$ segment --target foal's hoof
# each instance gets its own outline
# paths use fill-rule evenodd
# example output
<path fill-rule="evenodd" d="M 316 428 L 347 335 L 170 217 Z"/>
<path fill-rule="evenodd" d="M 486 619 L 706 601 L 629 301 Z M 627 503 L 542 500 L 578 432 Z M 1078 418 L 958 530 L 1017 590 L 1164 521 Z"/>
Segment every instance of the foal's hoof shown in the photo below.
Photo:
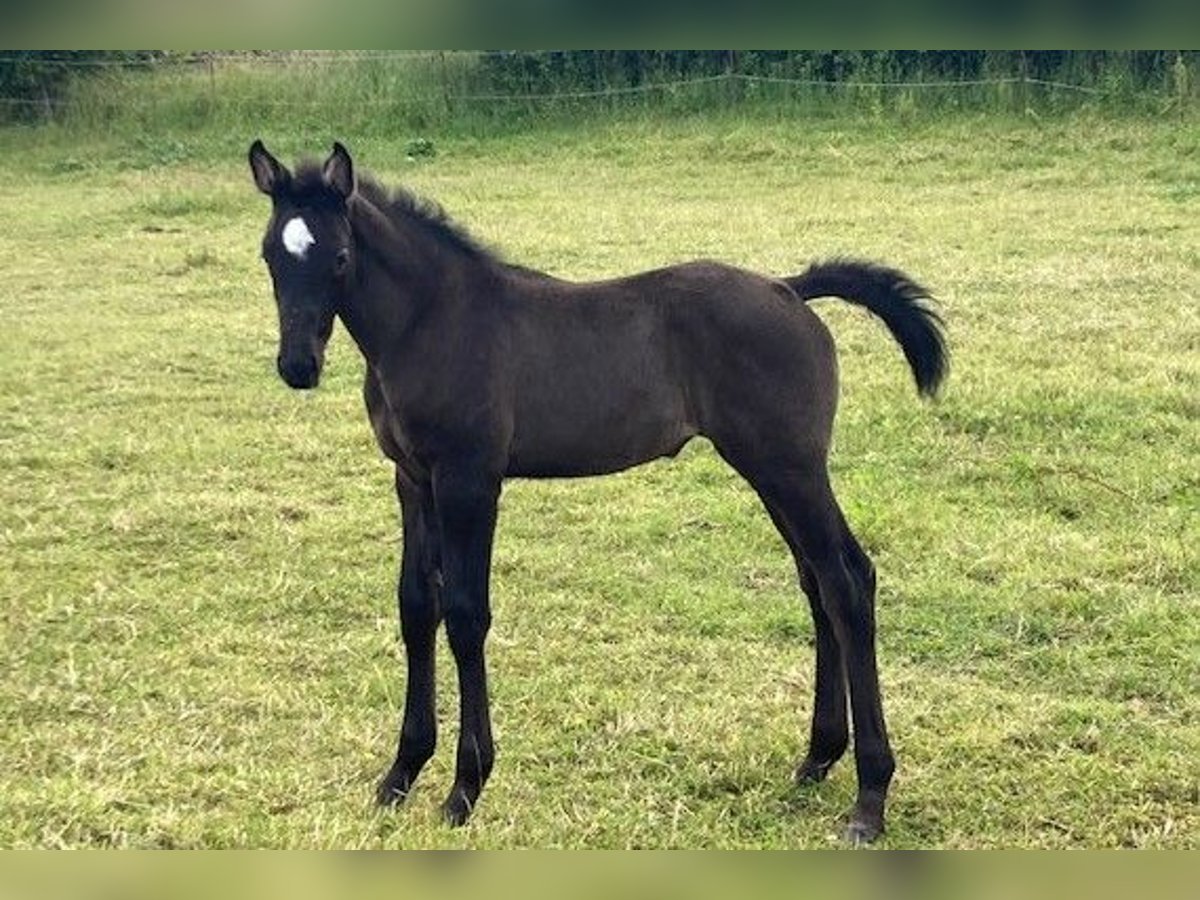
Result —
<path fill-rule="evenodd" d="M 794 776 L 796 784 L 800 785 L 820 783 L 825 780 L 836 760 L 816 761 L 811 758 L 806 758 L 797 768 Z"/>
<path fill-rule="evenodd" d="M 470 816 L 474 806 L 463 790 L 454 788 L 443 804 L 442 809 L 443 817 L 448 824 L 455 827 L 459 827 L 465 825 Z"/>
<path fill-rule="evenodd" d="M 856 812 L 851 817 L 844 834 L 845 841 L 852 846 L 860 846 L 872 843 L 881 836 L 884 830 L 882 818 L 863 816 Z"/>
<path fill-rule="evenodd" d="M 393 772 L 388 773 L 379 783 L 376 790 L 376 804 L 382 807 L 393 807 L 403 804 L 411 788 L 411 780 L 406 774 Z"/>

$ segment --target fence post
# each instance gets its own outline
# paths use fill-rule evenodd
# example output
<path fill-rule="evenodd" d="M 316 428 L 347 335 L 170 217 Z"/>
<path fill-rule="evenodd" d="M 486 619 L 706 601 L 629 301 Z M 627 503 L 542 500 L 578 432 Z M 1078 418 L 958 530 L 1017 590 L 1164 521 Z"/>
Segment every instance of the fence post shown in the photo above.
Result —
<path fill-rule="evenodd" d="M 741 83 L 737 76 L 737 50 L 728 50 L 725 73 L 726 79 L 726 88 L 724 92 L 727 99 L 727 108 L 736 108 L 741 96 Z"/>
<path fill-rule="evenodd" d="M 1023 49 L 1019 57 L 1019 84 L 1018 95 L 1020 107 L 1019 114 L 1024 116 L 1029 110 L 1029 86 L 1028 63 L 1026 53 Z"/>
<path fill-rule="evenodd" d="M 451 91 L 445 51 L 438 51 L 438 58 L 443 92 L 444 114 L 447 119 L 451 119 L 453 110 L 451 98 Z"/>
<path fill-rule="evenodd" d="M 1187 65 L 1183 59 L 1182 52 L 1178 51 L 1172 69 L 1172 74 L 1179 110 L 1180 119 L 1184 118 L 1187 105 L 1190 98 L 1190 75 Z"/>

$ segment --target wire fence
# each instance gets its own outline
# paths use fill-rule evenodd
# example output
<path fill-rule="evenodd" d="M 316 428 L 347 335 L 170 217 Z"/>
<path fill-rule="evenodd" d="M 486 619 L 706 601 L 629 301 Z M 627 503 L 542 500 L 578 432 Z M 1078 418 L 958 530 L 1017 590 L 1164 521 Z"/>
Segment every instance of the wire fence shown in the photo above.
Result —
<path fill-rule="evenodd" d="M 957 88 L 1022 85 L 1038 86 L 1096 96 L 1105 96 L 1115 92 L 1096 87 L 1045 79 L 1010 77 L 948 81 L 831 81 L 729 73 L 716 75 L 586 90 L 563 90 L 542 92 L 455 94 L 449 99 L 465 103 L 595 99 L 680 90 L 695 86 L 734 83 L 749 85 L 766 84 L 852 91 L 868 89 L 952 90 Z M 0 104 L 44 108 L 47 104 L 61 108 L 70 102 L 69 98 L 0 97 Z M 284 109 L 319 105 L 318 101 L 265 100 L 265 106 Z M 148 107 L 157 105 L 158 101 L 127 98 L 121 101 L 127 105 Z M 392 101 L 368 98 L 359 101 L 363 105 L 390 106 Z"/>
<path fill-rule="evenodd" d="M 137 51 L 101 56 L 0 51 L 0 116 L 56 120 L 89 106 L 111 116 L 122 110 L 153 110 L 194 99 L 231 113 L 317 112 L 349 101 L 362 110 L 396 110 L 401 106 L 436 105 L 444 111 L 492 105 L 585 105 L 591 102 L 690 98 L 710 105 L 736 105 L 761 100 L 767 91 L 776 100 L 821 97 L 833 102 L 855 102 L 864 95 L 915 98 L 924 96 L 988 98 L 991 103 L 1001 94 L 1012 107 L 1071 96 L 1096 103 L 1127 101 L 1134 94 L 1165 107 L 1193 108 L 1196 104 L 1195 80 L 1191 76 L 1200 54 L 1159 51 L 1149 75 L 1132 76 L 1133 68 L 1103 70 L 1090 82 L 1032 75 L 1022 56 L 1002 61 L 1019 69 L 1015 74 L 990 73 L 977 77 L 869 77 L 869 66 L 834 65 L 819 78 L 778 72 L 797 61 L 768 60 L 732 51 L 695 51 L 696 60 L 679 51 L 674 59 L 643 66 L 635 50 L 627 54 L 640 68 L 608 51 L 530 53 L 466 51 L 211 51 L 192 53 Z M 307 86 L 299 91 L 247 90 L 244 77 L 266 76 L 288 70 Z M 343 83 L 337 91 L 328 86 L 333 77 Z M 702 71 L 671 74 L 689 66 Z"/>

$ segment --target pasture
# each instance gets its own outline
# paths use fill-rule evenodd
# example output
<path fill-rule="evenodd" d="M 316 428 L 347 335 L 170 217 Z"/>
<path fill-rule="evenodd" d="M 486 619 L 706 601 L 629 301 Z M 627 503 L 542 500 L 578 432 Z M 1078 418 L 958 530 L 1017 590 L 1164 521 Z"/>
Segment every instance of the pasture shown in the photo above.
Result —
<path fill-rule="evenodd" d="M 782 275 L 834 253 L 877 259 L 910 271 L 942 300 L 953 358 L 942 399 L 920 403 L 901 354 L 879 323 L 837 301 L 817 305 L 838 343 L 843 393 L 831 464 L 840 502 L 879 571 L 879 651 L 884 702 L 898 764 L 883 847 L 1200 847 L 1200 129 L 1192 122 L 1092 117 L 764 120 L 722 116 L 567 126 L 493 138 L 435 138 L 437 155 L 406 158 L 406 141 L 315 131 L 76 141 L 34 130 L 0 132 L 4 325 L 0 333 L 0 716 L 0 847 L 822 847 L 835 845 L 855 790 L 849 757 L 818 787 L 792 785 L 811 710 L 812 625 L 788 555 L 753 493 L 700 441 L 674 459 L 603 479 L 507 484 L 494 555 L 489 661 L 498 765 L 468 826 L 446 828 L 436 809 L 452 777 L 457 700 L 449 651 L 439 648 L 439 749 L 405 807 L 380 813 L 371 805 L 376 781 L 390 763 L 405 690 L 394 606 L 400 530 L 390 476 L 361 410 L 361 357 L 338 326 L 319 391 L 293 394 L 275 377 L 275 310 L 257 249 L 268 205 L 250 182 L 244 149 L 260 135 L 287 161 L 344 140 L 361 166 L 443 203 L 454 219 L 510 259 L 570 278 L 600 278 L 702 256 Z"/>

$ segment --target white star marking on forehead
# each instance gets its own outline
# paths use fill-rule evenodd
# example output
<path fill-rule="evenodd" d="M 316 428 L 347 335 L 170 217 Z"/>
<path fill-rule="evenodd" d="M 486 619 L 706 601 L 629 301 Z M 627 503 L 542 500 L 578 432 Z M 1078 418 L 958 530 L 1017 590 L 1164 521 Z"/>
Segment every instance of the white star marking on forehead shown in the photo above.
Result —
<path fill-rule="evenodd" d="M 316 242 L 305 220 L 298 216 L 286 222 L 281 234 L 283 243 L 288 252 L 298 259 L 303 260 L 310 246 L 314 245 Z"/>

